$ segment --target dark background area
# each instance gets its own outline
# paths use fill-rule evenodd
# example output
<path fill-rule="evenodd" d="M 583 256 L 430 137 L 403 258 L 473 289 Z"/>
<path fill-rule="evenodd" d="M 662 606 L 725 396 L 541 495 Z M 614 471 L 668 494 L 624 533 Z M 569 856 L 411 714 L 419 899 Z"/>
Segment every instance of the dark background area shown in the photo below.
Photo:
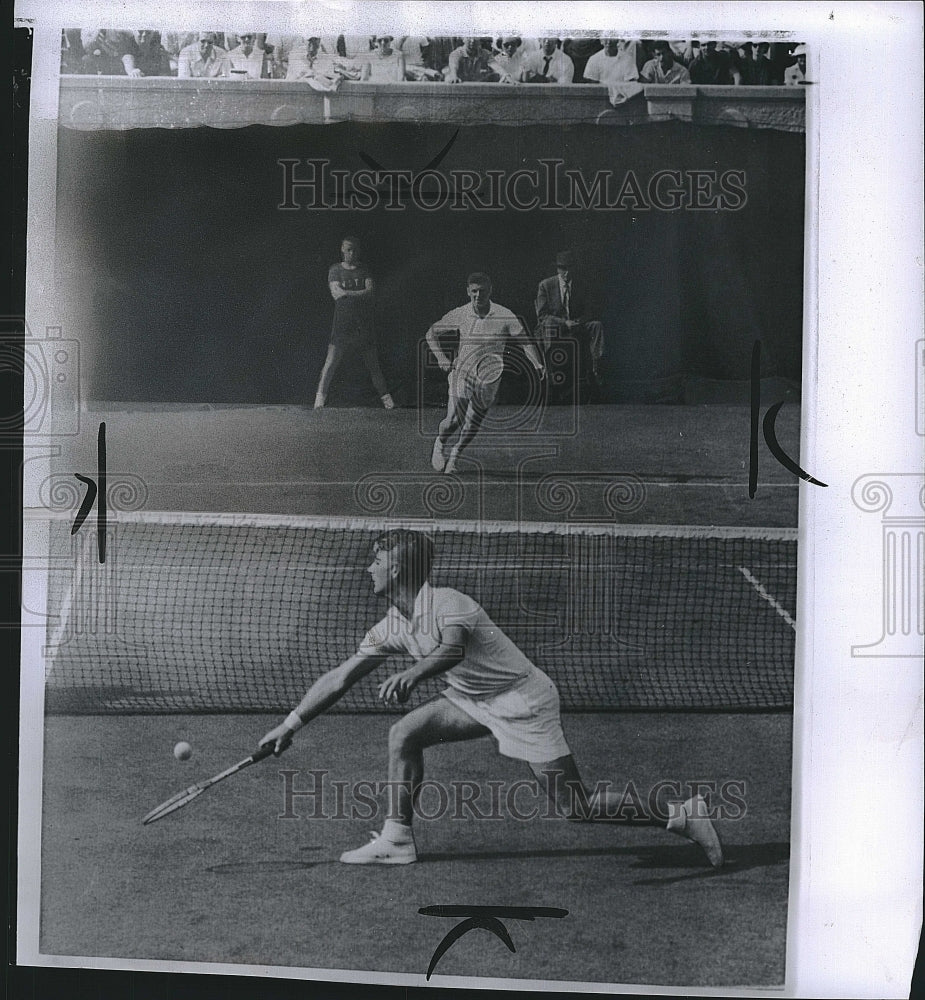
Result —
<path fill-rule="evenodd" d="M 556 250 L 575 250 L 607 334 L 606 402 L 744 402 L 752 343 L 763 340 L 763 376 L 782 379 L 792 400 L 798 394 L 801 368 L 804 135 L 669 123 L 620 127 L 464 127 L 439 169 L 537 169 L 540 157 L 559 157 L 590 180 L 595 171 L 635 172 L 643 187 L 657 170 L 745 171 L 748 202 L 740 211 L 420 211 L 278 210 L 283 194 L 281 158 L 327 157 L 334 169 L 364 170 L 361 152 L 387 168 L 420 169 L 452 138 L 456 126 L 396 124 L 86 132 L 59 130 L 58 270 L 71 292 L 89 399 L 201 403 L 311 403 L 328 339 L 334 306 L 325 281 L 345 233 L 359 236 L 377 282 L 376 319 L 383 365 L 398 402 L 414 403 L 418 344 L 430 324 L 465 299 L 465 274 L 481 268 L 492 274 L 495 300 L 535 323 L 534 298 L 538 281 L 553 273 Z M 330 403 L 376 403 L 361 365 L 336 381 Z M 506 377 L 507 402 L 519 395 L 517 380 Z"/>

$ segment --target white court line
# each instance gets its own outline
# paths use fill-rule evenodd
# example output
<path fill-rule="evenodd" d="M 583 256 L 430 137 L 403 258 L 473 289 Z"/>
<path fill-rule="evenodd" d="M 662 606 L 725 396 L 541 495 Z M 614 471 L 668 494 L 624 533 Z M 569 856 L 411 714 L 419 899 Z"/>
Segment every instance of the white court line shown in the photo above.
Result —
<path fill-rule="evenodd" d="M 739 566 L 738 569 L 763 599 L 767 601 L 792 629 L 796 631 L 796 622 L 787 611 L 766 589 L 750 572 L 746 567 Z"/>

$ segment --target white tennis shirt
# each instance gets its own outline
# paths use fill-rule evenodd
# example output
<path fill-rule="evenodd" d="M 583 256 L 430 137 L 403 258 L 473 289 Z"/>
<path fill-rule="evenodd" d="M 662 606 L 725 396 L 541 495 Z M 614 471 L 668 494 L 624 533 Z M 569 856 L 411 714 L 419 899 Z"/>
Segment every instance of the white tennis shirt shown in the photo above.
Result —
<path fill-rule="evenodd" d="M 419 661 L 440 646 L 443 628 L 452 625 L 462 625 L 466 631 L 465 655 L 462 661 L 442 674 L 449 686 L 474 699 L 489 698 L 508 689 L 522 679 L 539 670 L 498 626 L 494 624 L 482 607 L 470 597 L 450 588 L 435 588 L 426 582 L 416 597 L 411 619 L 406 619 L 393 605 L 382 620 L 367 633 L 359 647 L 360 655 L 384 655 L 406 652 Z"/>
<path fill-rule="evenodd" d="M 456 370 L 463 372 L 474 372 L 478 361 L 484 356 L 493 354 L 503 356 L 508 337 L 527 341 L 527 333 L 517 316 L 508 309 L 492 301 L 486 316 L 478 316 L 470 302 L 448 312 L 430 328 L 437 334 L 451 330 L 459 330 L 459 343 Z"/>

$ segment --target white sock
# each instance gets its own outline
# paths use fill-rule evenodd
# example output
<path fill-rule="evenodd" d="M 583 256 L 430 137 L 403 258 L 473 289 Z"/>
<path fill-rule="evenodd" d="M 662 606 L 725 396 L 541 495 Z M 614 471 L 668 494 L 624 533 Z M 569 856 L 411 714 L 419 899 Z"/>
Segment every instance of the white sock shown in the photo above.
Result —
<path fill-rule="evenodd" d="M 326 402 L 326 398 L 320 392 L 316 394 L 314 405 L 314 408 L 323 408 Z"/>
<path fill-rule="evenodd" d="M 404 844 L 411 843 L 413 839 L 411 826 L 392 819 L 387 819 L 383 827 L 381 834 L 381 838 L 395 844 Z"/>
<path fill-rule="evenodd" d="M 390 394 L 387 393 L 381 396 L 381 400 L 385 409 L 390 409 L 394 408 L 394 402 Z"/>

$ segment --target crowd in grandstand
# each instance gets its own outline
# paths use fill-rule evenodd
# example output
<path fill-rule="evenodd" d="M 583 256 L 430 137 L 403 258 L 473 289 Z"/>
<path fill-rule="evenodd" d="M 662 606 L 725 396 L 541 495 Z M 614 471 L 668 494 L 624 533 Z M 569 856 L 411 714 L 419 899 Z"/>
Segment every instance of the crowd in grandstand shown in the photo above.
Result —
<path fill-rule="evenodd" d="M 395 83 L 418 81 L 453 83 L 552 84 L 598 84 L 795 85 L 806 83 L 806 47 L 793 42 L 773 43 L 760 40 L 663 40 L 622 38 L 614 34 L 565 38 L 478 37 L 302 36 L 254 32 L 67 29 L 62 32 L 62 73 L 143 77 L 270 79 L 302 80 L 319 90 L 334 90 L 343 80 Z"/>

